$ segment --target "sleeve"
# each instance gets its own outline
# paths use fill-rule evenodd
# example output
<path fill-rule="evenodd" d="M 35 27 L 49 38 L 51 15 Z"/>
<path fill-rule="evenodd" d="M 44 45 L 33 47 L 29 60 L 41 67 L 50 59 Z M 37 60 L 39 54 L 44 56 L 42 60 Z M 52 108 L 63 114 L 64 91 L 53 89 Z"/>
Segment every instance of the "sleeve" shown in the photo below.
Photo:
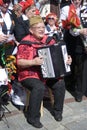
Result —
<path fill-rule="evenodd" d="M 64 6 L 66 7 L 61 8 L 60 13 L 60 20 L 66 20 L 68 18 L 69 6 Z"/>
<path fill-rule="evenodd" d="M 30 53 L 29 47 L 26 45 L 19 45 L 18 47 L 17 56 L 17 60 L 20 59 L 27 59 L 29 57 Z"/>

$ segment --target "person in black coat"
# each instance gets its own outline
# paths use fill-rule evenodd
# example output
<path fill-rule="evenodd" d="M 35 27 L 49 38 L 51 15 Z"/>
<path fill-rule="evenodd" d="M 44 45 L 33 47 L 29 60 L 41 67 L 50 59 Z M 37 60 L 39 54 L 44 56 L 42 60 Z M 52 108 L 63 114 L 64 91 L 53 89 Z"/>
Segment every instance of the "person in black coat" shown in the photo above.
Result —
<path fill-rule="evenodd" d="M 70 3 L 69 2 L 65 2 L 67 3 L 64 7 L 63 5 L 61 9 L 62 11 L 61 15 L 62 13 L 61 17 L 63 26 L 65 28 L 64 31 L 65 29 L 64 36 L 64 41 L 65 41 L 67 46 L 68 54 L 71 55 L 72 59 L 72 63 L 71 68 L 72 73 L 71 75 L 66 77 L 65 79 L 66 83 L 66 85 L 70 91 L 70 92 L 73 91 L 73 95 L 75 96 L 75 100 L 78 102 L 81 102 L 86 90 L 86 85 L 82 85 L 84 84 L 85 75 L 84 71 L 85 73 L 85 66 L 84 68 L 85 64 L 85 54 L 86 56 L 85 48 L 83 43 L 82 36 L 87 35 L 87 28 L 80 28 L 81 26 L 80 14 L 81 8 L 83 5 L 83 0 L 80 1 L 74 0 Z M 73 26 L 71 29 L 70 21 L 69 20 L 71 15 L 68 15 L 73 12 L 69 10 L 72 10 L 72 7 L 75 12 L 77 12 L 79 13 L 76 13 L 75 17 L 71 17 L 77 19 L 75 20 L 79 22 L 73 24 L 75 28 L 73 29 L 72 30 Z M 79 9 L 79 12 L 77 10 Z M 67 21 L 69 22 L 66 22 Z"/>
<path fill-rule="evenodd" d="M 12 16 L 14 20 L 15 24 L 14 29 L 14 35 L 17 41 L 20 42 L 24 36 L 26 36 L 29 32 L 29 21 L 25 14 L 23 13 L 22 9 L 22 5 L 21 4 L 18 4 L 14 5 L 14 7 L 12 11 Z"/>

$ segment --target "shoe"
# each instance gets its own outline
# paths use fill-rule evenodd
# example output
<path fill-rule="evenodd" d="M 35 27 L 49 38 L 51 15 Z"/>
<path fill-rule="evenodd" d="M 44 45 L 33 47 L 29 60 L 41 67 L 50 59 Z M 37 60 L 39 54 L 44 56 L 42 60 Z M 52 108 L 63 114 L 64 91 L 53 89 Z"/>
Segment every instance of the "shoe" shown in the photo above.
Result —
<path fill-rule="evenodd" d="M 33 122 L 29 120 L 27 120 L 28 123 L 37 128 L 42 128 L 43 127 L 42 123 L 38 121 L 39 122 Z"/>
<path fill-rule="evenodd" d="M 54 116 L 54 119 L 57 121 L 62 121 L 62 114 L 58 114 Z"/>
<path fill-rule="evenodd" d="M 81 102 L 82 101 L 82 97 L 75 97 L 75 101 L 77 102 Z"/>

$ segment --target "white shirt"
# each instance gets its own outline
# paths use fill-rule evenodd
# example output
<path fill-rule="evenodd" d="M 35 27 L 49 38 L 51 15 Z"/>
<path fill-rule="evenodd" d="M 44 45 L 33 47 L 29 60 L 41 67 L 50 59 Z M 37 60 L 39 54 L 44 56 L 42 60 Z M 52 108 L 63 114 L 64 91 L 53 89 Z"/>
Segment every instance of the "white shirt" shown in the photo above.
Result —
<path fill-rule="evenodd" d="M 10 31 L 11 24 L 12 26 L 12 21 L 9 13 L 7 11 L 5 15 L 3 15 L 2 11 L 1 14 L 2 18 L 6 25 L 8 31 L 9 29 Z M 6 33 L 9 34 L 9 31 Z M 0 30 L 1 30 L 1 29 L 0 28 Z"/>

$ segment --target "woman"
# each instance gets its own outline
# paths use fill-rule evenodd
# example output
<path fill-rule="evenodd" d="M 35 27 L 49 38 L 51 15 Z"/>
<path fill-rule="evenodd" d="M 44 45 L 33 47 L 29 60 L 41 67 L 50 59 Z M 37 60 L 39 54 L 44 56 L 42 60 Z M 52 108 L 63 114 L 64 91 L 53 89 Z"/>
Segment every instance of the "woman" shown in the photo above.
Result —
<path fill-rule="evenodd" d="M 49 13 L 46 17 L 46 23 L 45 34 L 51 36 L 53 36 L 55 39 L 57 43 L 60 39 L 61 37 L 61 31 L 58 25 L 58 19 L 56 14 L 54 13 Z"/>
<path fill-rule="evenodd" d="M 50 35 L 51 36 L 55 33 L 57 33 L 58 27 L 56 26 L 57 22 L 57 18 L 56 14 L 52 13 L 51 13 L 47 15 L 46 18 L 46 28 L 45 33 Z"/>
<path fill-rule="evenodd" d="M 41 122 L 40 121 L 40 110 L 41 102 L 43 99 L 45 87 L 45 85 L 49 87 L 53 90 L 54 94 L 54 108 L 53 106 L 54 117 L 56 121 L 61 121 L 62 119 L 63 106 L 65 93 L 65 84 L 63 78 L 61 78 L 61 77 L 57 79 L 53 78 L 45 79 L 41 76 L 41 72 L 40 67 L 43 63 L 44 59 L 43 56 L 38 56 L 37 54 L 37 50 L 41 47 L 45 47 L 43 46 L 47 44 L 46 43 L 48 36 L 44 34 L 45 32 L 45 26 L 43 21 L 41 17 L 37 15 L 30 18 L 30 34 L 25 37 L 22 42 L 22 43 L 27 41 L 31 43 L 29 44 L 19 44 L 18 48 L 17 57 L 18 74 L 18 78 L 24 87 L 28 88 L 31 92 L 30 96 L 29 107 L 27 113 L 27 119 L 28 123 L 32 125 L 37 128 L 42 128 L 43 126 Z M 55 40 L 53 39 L 51 39 L 48 43 L 48 45 L 52 45 L 55 44 Z M 69 55 L 67 62 L 67 64 L 71 64 L 71 58 Z"/>

